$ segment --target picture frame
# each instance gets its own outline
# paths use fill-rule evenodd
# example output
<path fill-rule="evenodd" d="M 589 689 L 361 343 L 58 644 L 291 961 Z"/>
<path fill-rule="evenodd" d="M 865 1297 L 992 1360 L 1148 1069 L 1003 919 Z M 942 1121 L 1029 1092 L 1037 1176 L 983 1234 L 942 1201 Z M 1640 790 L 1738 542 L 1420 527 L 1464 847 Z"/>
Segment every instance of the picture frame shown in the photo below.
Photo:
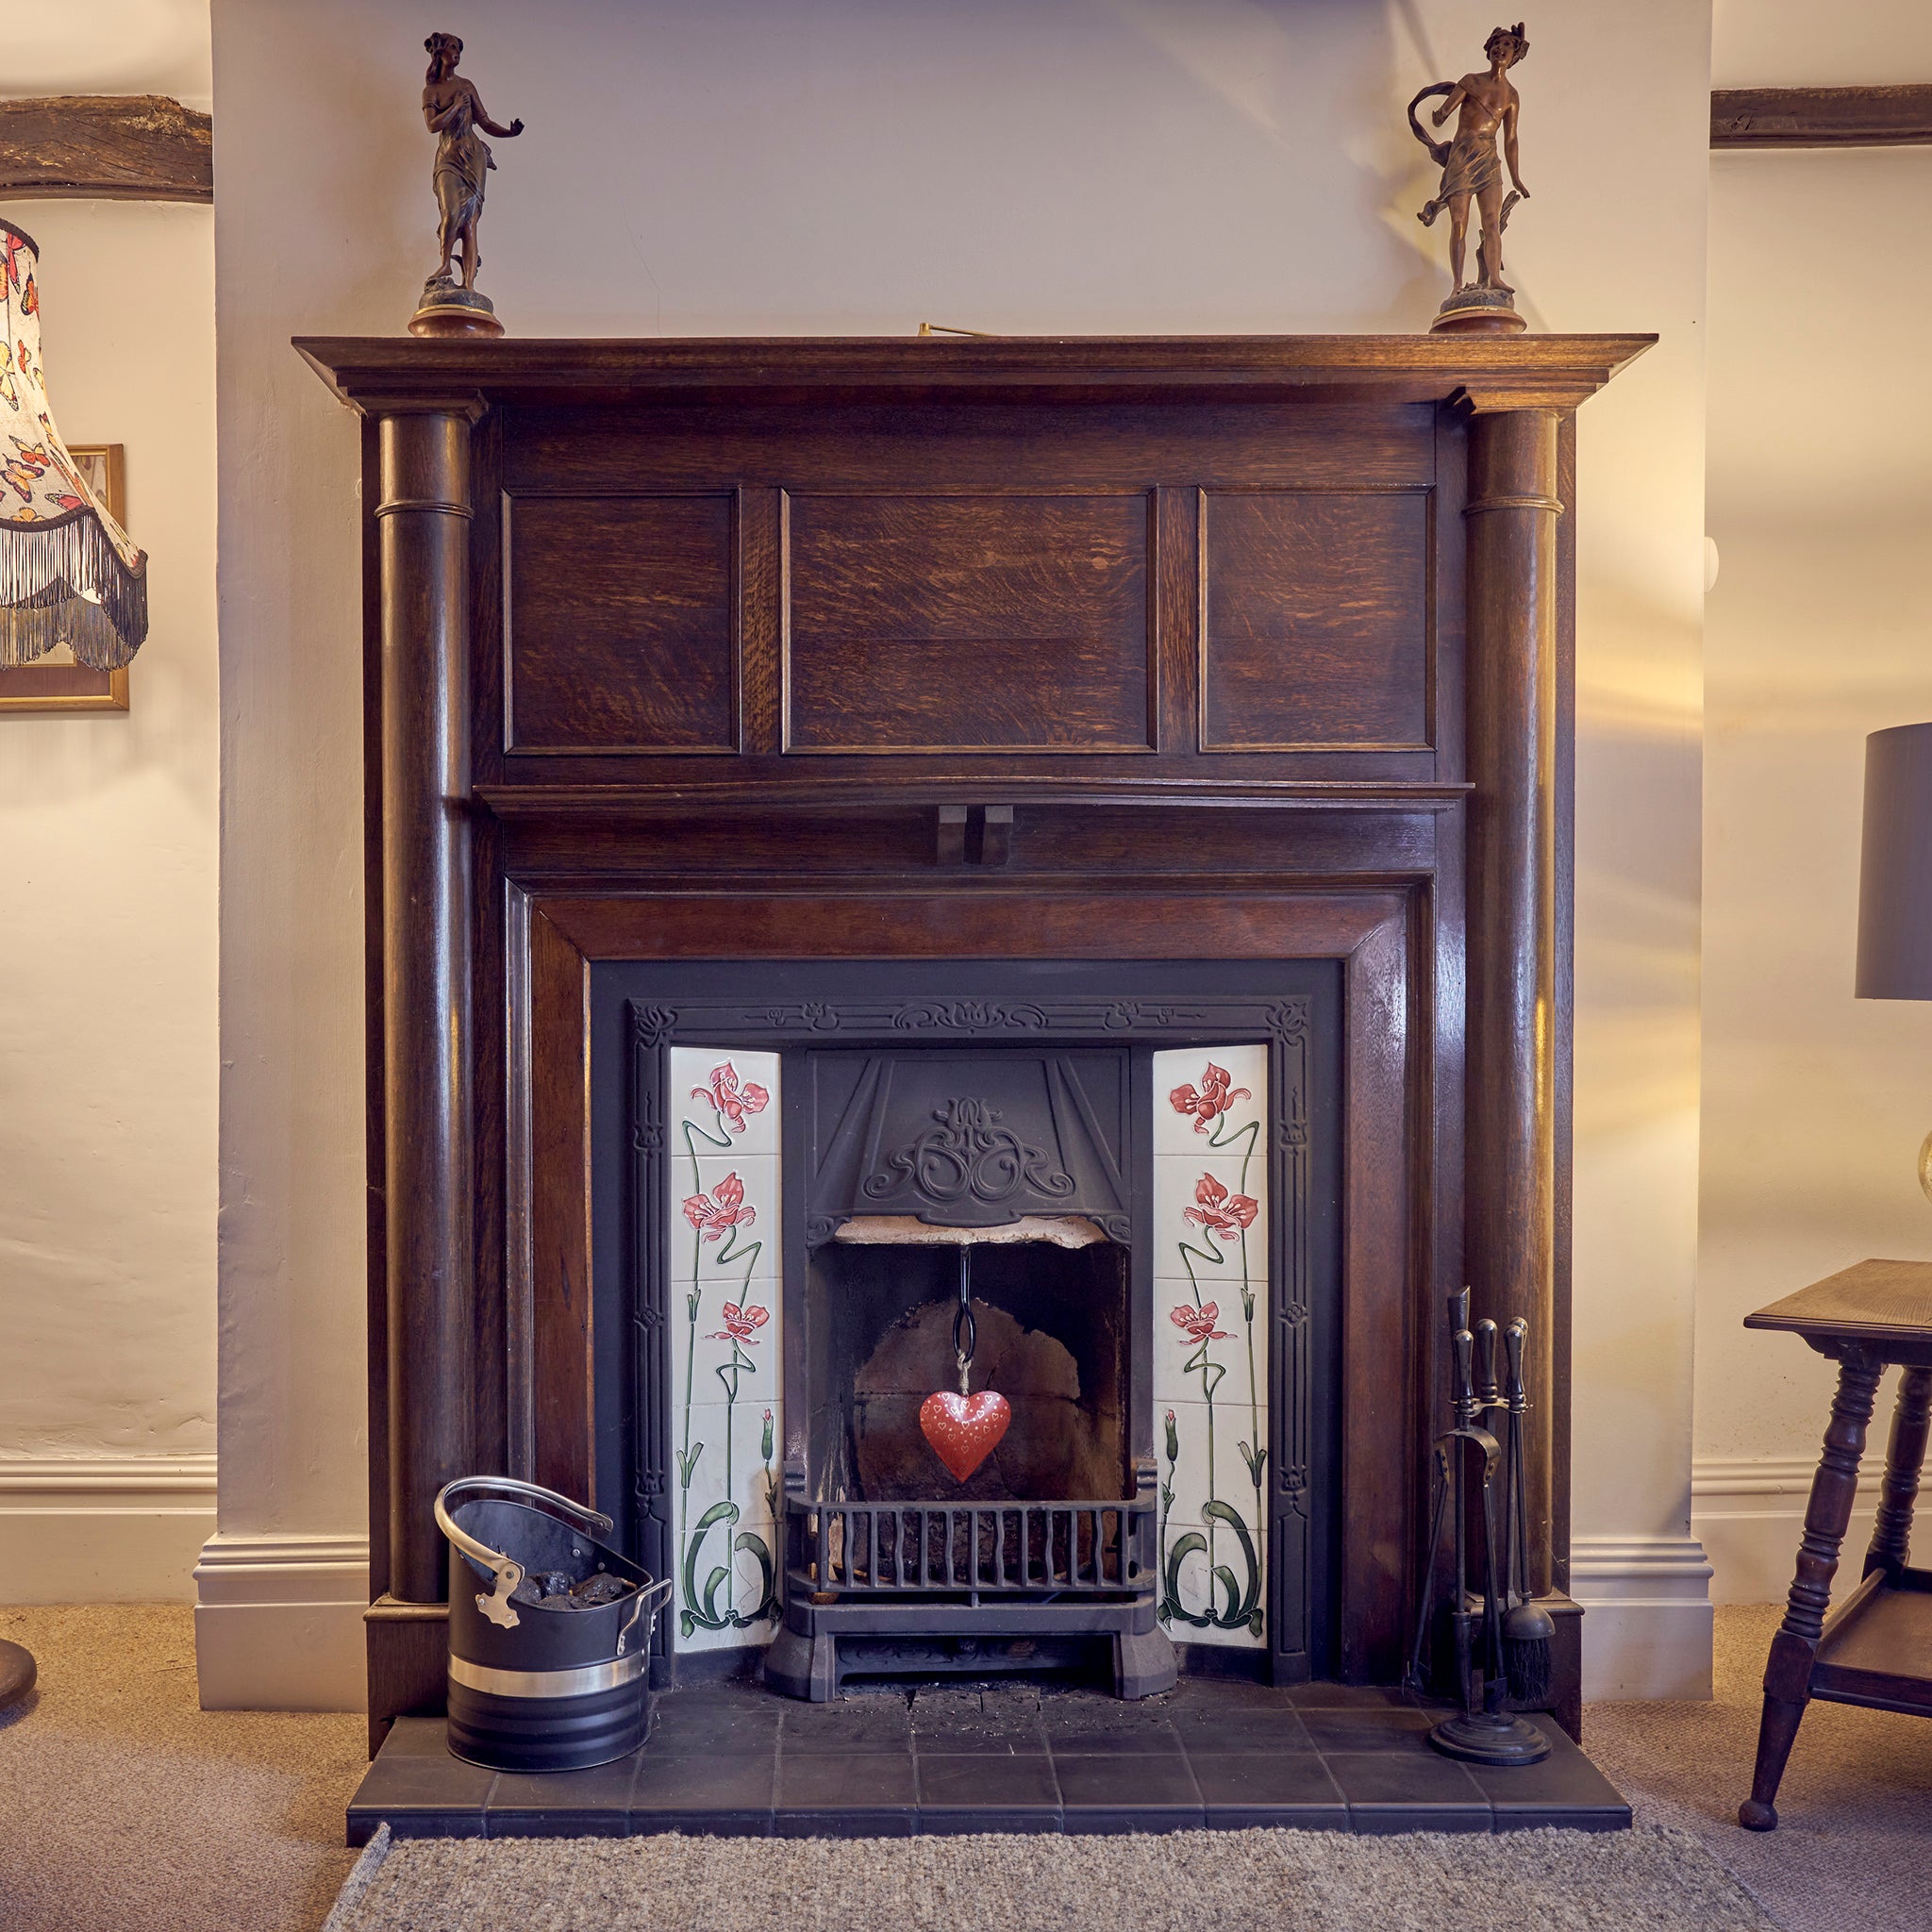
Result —
<path fill-rule="evenodd" d="M 75 663 L 63 649 L 28 665 L 0 669 L 0 716 L 29 713 L 121 712 L 129 711 L 129 667 L 101 672 Z M 69 445 L 68 454 L 113 517 L 125 527 L 124 444 Z"/>

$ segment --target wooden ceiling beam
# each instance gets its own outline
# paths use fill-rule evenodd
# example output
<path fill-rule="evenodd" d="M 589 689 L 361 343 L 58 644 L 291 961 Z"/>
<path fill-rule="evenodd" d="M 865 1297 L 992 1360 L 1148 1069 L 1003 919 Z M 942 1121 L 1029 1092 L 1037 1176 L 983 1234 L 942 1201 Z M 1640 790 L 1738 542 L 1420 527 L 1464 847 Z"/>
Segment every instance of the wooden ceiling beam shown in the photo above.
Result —
<path fill-rule="evenodd" d="M 212 203 L 211 117 L 161 95 L 125 96 L 61 96 L 0 100 L 0 199 L 75 198 Z"/>
<path fill-rule="evenodd" d="M 1711 99 L 1711 149 L 1862 147 L 1932 144 L 1932 84 L 1874 86 L 1766 88 L 1714 91 Z"/>

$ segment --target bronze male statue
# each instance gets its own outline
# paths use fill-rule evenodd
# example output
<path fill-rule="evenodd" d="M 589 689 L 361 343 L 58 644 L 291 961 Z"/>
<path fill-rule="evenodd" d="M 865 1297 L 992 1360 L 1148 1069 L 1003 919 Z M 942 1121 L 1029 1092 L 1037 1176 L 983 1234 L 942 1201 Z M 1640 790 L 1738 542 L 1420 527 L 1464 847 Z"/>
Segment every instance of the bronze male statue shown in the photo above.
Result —
<path fill-rule="evenodd" d="M 1440 328 L 1457 316 L 1457 326 L 1522 327 L 1509 298 L 1514 292 L 1503 278 L 1502 234 L 1516 202 L 1529 198 L 1520 177 L 1518 156 L 1519 97 L 1507 74 L 1529 51 L 1523 23 L 1494 29 L 1485 46 L 1490 71 L 1466 75 L 1457 83 L 1438 83 L 1422 91 L 1409 105 L 1410 126 L 1443 171 L 1440 188 L 1417 217 L 1427 227 L 1445 208 L 1451 219 L 1450 262 L 1455 288 L 1437 322 Z M 1415 110 L 1423 100 L 1439 93 L 1448 96 L 1430 118 L 1440 128 L 1453 112 L 1458 114 L 1456 132 L 1447 144 L 1431 141 L 1417 122 Z M 1471 201 L 1476 204 L 1480 225 L 1475 283 L 1465 278 L 1466 242 Z M 1506 200 L 1503 186 L 1505 165 L 1513 189 Z"/>
<path fill-rule="evenodd" d="M 475 278 L 480 264 L 477 233 L 484 202 L 486 174 L 496 165 L 477 128 L 500 138 L 513 138 L 524 130 L 520 118 L 504 127 L 491 120 L 473 83 L 456 72 L 464 42 L 453 33 L 432 33 L 424 43 L 430 57 L 423 96 L 423 110 L 427 128 L 439 138 L 432 180 L 439 208 L 440 265 L 425 285 L 424 301 L 409 327 L 415 334 L 502 333 L 487 298 L 475 291 Z M 455 258 L 459 245 L 462 253 L 461 282 L 456 278 Z"/>

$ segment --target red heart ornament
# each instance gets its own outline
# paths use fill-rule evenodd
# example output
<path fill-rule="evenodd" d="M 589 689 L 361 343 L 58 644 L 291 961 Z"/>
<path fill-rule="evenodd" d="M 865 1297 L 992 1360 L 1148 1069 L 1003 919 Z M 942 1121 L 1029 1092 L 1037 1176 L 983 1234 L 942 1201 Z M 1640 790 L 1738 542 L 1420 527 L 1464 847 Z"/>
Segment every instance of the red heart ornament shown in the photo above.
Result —
<path fill-rule="evenodd" d="M 1001 1441 L 1011 1421 L 1010 1406 L 1002 1394 L 989 1390 L 966 1396 L 944 1391 L 932 1393 L 924 1402 L 918 1417 L 923 1433 L 956 1480 L 964 1483 Z"/>

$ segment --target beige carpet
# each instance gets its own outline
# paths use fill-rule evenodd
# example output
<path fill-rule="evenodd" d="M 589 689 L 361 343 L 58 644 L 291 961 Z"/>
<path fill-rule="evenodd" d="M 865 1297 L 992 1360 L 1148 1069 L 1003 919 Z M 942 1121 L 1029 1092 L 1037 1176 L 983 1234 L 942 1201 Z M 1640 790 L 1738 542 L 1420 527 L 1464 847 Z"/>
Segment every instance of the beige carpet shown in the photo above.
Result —
<path fill-rule="evenodd" d="M 1778 1796 L 1779 1828 L 1772 1834 L 1745 1833 L 1735 1824 L 1736 1807 L 1749 1791 L 1766 1653 L 1781 1609 L 1727 1607 L 1718 1611 L 1714 1702 L 1608 1704 L 1588 1707 L 1584 1741 L 1594 1761 L 1633 1799 L 1640 1820 L 1678 1826 L 1700 1837 L 1790 1932 L 1932 1932 L 1932 1721 L 1815 1703 L 1804 1719 Z"/>
<path fill-rule="evenodd" d="M 180 1606 L 0 1609 L 0 1636 L 27 1644 L 40 1665 L 36 1701 L 0 1728 L 0 1925 L 7 1932 L 315 1932 L 354 1859 L 343 1844 L 343 1808 L 364 1768 L 365 1722 L 355 1716 L 203 1713 L 197 1708 L 192 1611 Z"/>
<path fill-rule="evenodd" d="M 0 1610 L 0 1635 L 29 1644 L 42 1663 L 38 1702 L 0 1729 L 0 1927 L 18 1932 L 316 1932 L 353 1859 L 342 1846 L 342 1809 L 361 1773 L 363 1726 L 359 1718 L 197 1711 L 191 1612 L 184 1607 Z M 1588 1747 L 1648 1819 L 1700 1835 L 1788 1932 L 1932 1932 L 1932 1722 L 1818 1705 L 1806 1719 L 1781 1796 L 1782 1828 L 1767 1837 L 1741 1833 L 1730 1821 L 1748 1785 L 1762 1660 L 1775 1611 L 1719 1611 L 1717 1703 L 1596 1706 L 1588 1712 Z M 1512 1926 L 1501 1909 L 1473 1924 Z"/>
<path fill-rule="evenodd" d="M 1525 1832 L 1491 1836 L 1419 1834 L 1379 1838 L 1268 1829 L 1128 1837 L 974 1836 L 858 1840 L 652 1839 L 401 1843 L 391 1848 L 361 1896 L 336 1914 L 332 1932 L 1061 1932 L 1070 1927 L 1129 1924 L 1141 1932 L 1446 1932 L 1455 1927 L 1509 1927 L 1511 1932 L 1777 1932 L 1717 1862 L 1690 1836 L 1646 1827 L 1631 1833 Z"/>

